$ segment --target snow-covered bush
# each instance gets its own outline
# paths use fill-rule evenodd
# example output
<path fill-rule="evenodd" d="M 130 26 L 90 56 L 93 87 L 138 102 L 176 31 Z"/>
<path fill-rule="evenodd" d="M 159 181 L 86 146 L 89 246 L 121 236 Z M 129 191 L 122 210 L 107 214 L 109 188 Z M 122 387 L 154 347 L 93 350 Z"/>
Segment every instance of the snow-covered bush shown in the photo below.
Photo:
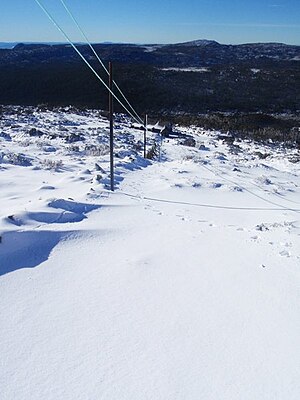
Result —
<path fill-rule="evenodd" d="M 103 156 L 109 154 L 109 146 L 105 144 L 102 144 L 98 145 L 86 145 L 85 147 L 85 151 L 86 155 L 93 156 Z"/>
<path fill-rule="evenodd" d="M 66 142 L 69 143 L 74 143 L 80 141 L 84 141 L 85 139 L 83 135 L 79 133 L 75 133 L 73 132 L 69 134 L 65 139 Z"/>
<path fill-rule="evenodd" d="M 148 151 L 147 150 L 146 158 L 152 160 L 156 158 L 159 154 L 159 148 L 156 143 L 156 141 Z"/>
<path fill-rule="evenodd" d="M 34 137 L 40 137 L 44 135 L 44 132 L 41 131 L 35 128 L 31 128 L 28 132 L 29 136 Z"/>
<path fill-rule="evenodd" d="M 48 169 L 54 170 L 58 170 L 58 169 L 62 168 L 63 164 L 62 160 L 61 160 L 46 159 L 42 161 L 42 164 L 43 168 Z"/>
<path fill-rule="evenodd" d="M 26 166 L 31 166 L 32 164 L 30 159 L 24 155 L 20 153 L 0 153 L 0 162 L 16 165 L 21 166 L 28 167 Z"/>
<path fill-rule="evenodd" d="M 76 152 L 76 153 L 80 151 L 80 147 L 78 145 L 72 144 L 68 146 L 67 149 L 70 153 L 72 153 Z"/>
<path fill-rule="evenodd" d="M 26 138 L 24 139 L 19 141 L 19 146 L 24 147 L 28 147 L 34 143 L 33 140 L 29 139 L 31 138 Z"/>
<path fill-rule="evenodd" d="M 196 142 L 194 138 L 190 137 L 189 137 L 185 139 L 181 142 L 182 145 L 190 147 L 194 147 L 196 146 Z"/>
<path fill-rule="evenodd" d="M 7 133 L 3 132 L 0 132 L 0 138 L 2 138 L 6 140 L 7 141 L 11 141 L 11 136 Z"/>

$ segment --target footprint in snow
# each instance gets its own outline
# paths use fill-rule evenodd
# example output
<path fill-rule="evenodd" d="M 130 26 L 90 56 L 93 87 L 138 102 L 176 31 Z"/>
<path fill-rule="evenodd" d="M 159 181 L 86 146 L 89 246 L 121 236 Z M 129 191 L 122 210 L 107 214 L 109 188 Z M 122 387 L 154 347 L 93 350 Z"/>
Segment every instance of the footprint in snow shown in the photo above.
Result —
<path fill-rule="evenodd" d="M 252 236 L 251 239 L 255 241 L 259 240 L 261 238 L 259 236 L 255 235 L 256 236 Z"/>
<path fill-rule="evenodd" d="M 292 243 L 288 242 L 281 242 L 280 245 L 284 247 L 292 247 Z"/>
<path fill-rule="evenodd" d="M 176 218 L 177 216 L 180 220 L 185 221 L 190 221 L 190 219 L 183 215 L 178 215 L 177 213 Z"/>
<path fill-rule="evenodd" d="M 50 185 L 45 185 L 43 186 L 42 186 L 38 189 L 41 190 L 55 190 L 55 187 Z"/>
<path fill-rule="evenodd" d="M 159 210 L 152 207 L 151 206 L 151 210 L 158 215 L 163 215 L 163 213 Z"/>
<path fill-rule="evenodd" d="M 243 192 L 243 189 L 241 187 L 237 186 L 231 186 L 229 189 L 230 191 L 235 192 Z"/>
<path fill-rule="evenodd" d="M 291 255 L 292 254 L 288 251 L 286 250 L 282 250 L 284 251 L 279 252 L 280 256 L 285 257 L 290 257 Z"/>
<path fill-rule="evenodd" d="M 200 183 L 196 182 L 192 184 L 192 187 L 195 188 L 199 188 L 203 185 Z"/>
<path fill-rule="evenodd" d="M 213 185 L 212 183 L 210 187 L 213 189 L 217 189 L 222 187 L 223 185 L 220 183 L 213 183 Z"/>

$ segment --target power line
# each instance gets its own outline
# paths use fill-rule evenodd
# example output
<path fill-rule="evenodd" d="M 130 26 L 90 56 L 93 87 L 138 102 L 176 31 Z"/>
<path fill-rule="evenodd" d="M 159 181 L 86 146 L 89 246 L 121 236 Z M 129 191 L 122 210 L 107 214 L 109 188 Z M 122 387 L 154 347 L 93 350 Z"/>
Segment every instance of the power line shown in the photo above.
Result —
<path fill-rule="evenodd" d="M 290 199 L 282 197 L 282 195 L 276 192 L 273 192 L 269 190 L 264 189 L 263 190 L 261 186 L 253 182 L 251 184 L 256 187 L 266 192 L 283 200 L 294 204 L 300 205 L 300 203 L 296 201 L 294 201 Z"/>
<path fill-rule="evenodd" d="M 276 206 L 279 207 L 284 210 L 291 211 L 299 213 L 300 211 L 299 209 L 295 209 L 289 208 L 283 205 L 276 203 L 261 196 L 242 186 L 234 181 L 229 179 L 222 176 L 221 173 L 217 172 L 212 169 L 208 168 L 207 166 L 202 163 L 200 165 L 205 169 L 209 171 L 215 175 L 220 177 L 222 179 L 231 183 L 232 183 L 242 189 L 254 196 L 268 203 Z"/>
<path fill-rule="evenodd" d="M 108 75 L 109 75 L 109 71 L 108 70 L 101 59 L 97 53 L 86 35 L 71 11 L 70 10 L 64 0 L 60 0 L 61 3 L 72 20 L 75 24 L 77 28 L 80 32 L 82 36 L 83 37 L 95 56 Z M 114 85 L 117 89 L 123 98 L 129 106 L 141 123 L 143 123 L 143 121 L 128 100 L 115 81 L 113 81 Z"/>
<path fill-rule="evenodd" d="M 68 42 L 77 53 L 80 57 L 91 70 L 98 79 L 112 95 L 125 110 L 134 120 L 140 124 L 140 122 L 127 108 L 119 99 L 108 86 L 99 75 L 86 59 L 73 43 L 69 37 L 56 21 L 50 13 L 39 0 L 35 0 L 35 1 L 47 16 L 49 19 L 62 34 Z"/>
<path fill-rule="evenodd" d="M 226 206 L 209 204 L 201 203 L 194 203 L 164 199 L 152 198 L 150 197 L 134 195 L 129 193 L 124 192 L 120 192 L 120 194 L 122 194 L 128 197 L 134 198 L 142 200 L 146 200 L 151 201 L 171 204 L 184 205 L 200 207 L 218 209 L 232 210 L 253 211 L 282 211 L 282 208 L 271 208 L 249 207 L 244 207 Z M 288 209 L 291 211 L 299 212 L 300 210 L 300 209 Z"/>

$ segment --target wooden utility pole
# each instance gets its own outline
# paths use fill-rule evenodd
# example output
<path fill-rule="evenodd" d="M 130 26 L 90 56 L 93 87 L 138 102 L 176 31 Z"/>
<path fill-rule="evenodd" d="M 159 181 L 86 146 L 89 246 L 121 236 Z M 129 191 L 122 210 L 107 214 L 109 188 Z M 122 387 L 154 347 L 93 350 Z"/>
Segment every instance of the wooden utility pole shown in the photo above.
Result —
<path fill-rule="evenodd" d="M 144 158 L 146 158 L 147 154 L 147 147 L 146 149 L 147 143 L 147 129 L 148 117 L 146 113 L 144 120 Z"/>
<path fill-rule="evenodd" d="M 112 92 L 109 92 L 109 111 L 110 131 L 110 181 L 111 191 L 114 191 L 114 154 L 113 143 L 114 130 L 113 109 L 113 97 L 112 93 L 113 89 L 113 71 L 112 64 L 113 63 L 109 62 L 109 88 Z"/>

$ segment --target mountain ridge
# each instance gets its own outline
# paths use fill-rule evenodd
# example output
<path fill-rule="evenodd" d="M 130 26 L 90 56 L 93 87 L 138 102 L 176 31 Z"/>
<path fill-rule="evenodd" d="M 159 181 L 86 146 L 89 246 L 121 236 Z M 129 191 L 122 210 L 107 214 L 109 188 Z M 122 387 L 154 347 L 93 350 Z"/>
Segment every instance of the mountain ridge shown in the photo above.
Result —
<path fill-rule="evenodd" d="M 147 46 L 154 46 L 185 45 L 199 45 L 197 46 L 205 45 L 216 44 L 224 46 L 232 46 L 255 45 L 261 45 L 259 44 L 268 45 L 280 45 L 296 47 L 300 47 L 300 45 L 290 43 L 278 42 L 248 42 L 235 44 L 231 43 L 222 43 L 212 39 L 195 39 L 189 41 L 170 43 L 149 43 L 127 42 L 119 42 L 105 41 L 101 42 L 93 41 L 92 44 L 113 45 L 124 45 Z M 32 45 L 30 44 L 43 45 L 63 45 L 68 44 L 68 42 L 34 41 L 24 41 L 6 41 L 0 42 L 0 48 L 11 48 L 19 44 Z M 84 44 L 81 42 L 75 42 L 79 44 Z"/>
<path fill-rule="evenodd" d="M 132 102 L 138 105 L 141 111 L 160 113 L 194 113 L 216 111 L 283 112 L 290 111 L 295 112 L 300 109 L 300 46 L 295 46 L 276 43 L 266 43 L 235 45 L 224 45 L 205 39 L 171 45 L 105 44 L 95 44 L 94 48 L 104 63 L 113 62 L 117 81 Z M 106 89 L 100 85 L 95 84 L 95 77 L 69 44 L 50 45 L 44 44 L 18 44 L 12 49 L 0 49 L 0 104 L 39 104 L 44 103 L 56 105 L 69 104 L 105 108 L 107 104 Z M 79 44 L 78 49 L 106 81 L 107 76 L 98 64 L 96 58 L 87 45 Z"/>

